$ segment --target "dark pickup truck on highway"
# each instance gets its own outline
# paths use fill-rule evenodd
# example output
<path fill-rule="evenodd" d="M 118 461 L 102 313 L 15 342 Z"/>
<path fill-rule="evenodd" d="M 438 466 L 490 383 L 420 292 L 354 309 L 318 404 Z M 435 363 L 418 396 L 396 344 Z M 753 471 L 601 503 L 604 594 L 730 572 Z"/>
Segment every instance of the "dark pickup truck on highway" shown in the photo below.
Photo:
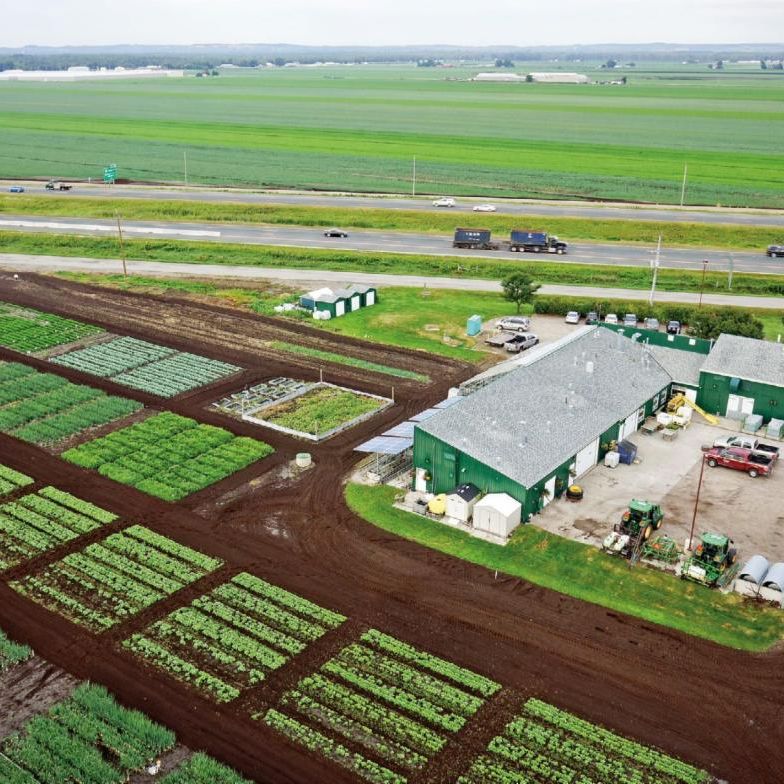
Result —
<path fill-rule="evenodd" d="M 766 251 L 766 255 L 770 257 L 784 257 L 784 245 L 769 245 Z"/>
<path fill-rule="evenodd" d="M 744 472 L 753 478 L 761 475 L 765 476 L 771 473 L 775 462 L 775 458 L 747 449 L 736 447 L 723 448 L 719 447 L 713 447 L 705 453 L 704 459 L 710 467 L 721 466 Z"/>

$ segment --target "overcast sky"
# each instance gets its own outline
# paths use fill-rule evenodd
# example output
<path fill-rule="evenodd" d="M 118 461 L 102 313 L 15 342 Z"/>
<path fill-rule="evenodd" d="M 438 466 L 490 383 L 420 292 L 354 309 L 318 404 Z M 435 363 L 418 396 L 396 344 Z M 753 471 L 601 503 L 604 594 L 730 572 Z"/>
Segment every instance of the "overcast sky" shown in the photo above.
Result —
<path fill-rule="evenodd" d="M 348 44 L 369 45 L 434 43 L 464 45 L 516 45 L 643 42 L 710 43 L 780 42 L 784 40 L 784 0 L 553 0 L 330 0 L 0 0 L 0 46 L 49 45 L 240 43 Z"/>

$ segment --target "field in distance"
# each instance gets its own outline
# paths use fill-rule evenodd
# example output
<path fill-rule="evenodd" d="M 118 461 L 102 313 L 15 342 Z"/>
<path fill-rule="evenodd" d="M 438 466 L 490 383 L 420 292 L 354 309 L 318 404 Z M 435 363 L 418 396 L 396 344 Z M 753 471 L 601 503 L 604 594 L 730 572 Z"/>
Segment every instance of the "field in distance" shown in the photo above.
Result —
<path fill-rule="evenodd" d="M 475 83 L 466 80 L 487 66 L 442 69 L 382 65 L 225 71 L 218 77 L 119 83 L 1 83 L 0 164 L 7 177 L 101 178 L 103 165 L 115 161 L 122 179 L 183 181 L 185 150 L 190 183 L 274 186 L 378 192 L 411 192 L 413 156 L 417 159 L 417 192 L 456 195 L 570 197 L 678 203 L 684 164 L 689 164 L 686 203 L 784 207 L 784 157 L 778 140 L 784 137 L 784 79 L 776 72 L 728 63 L 723 72 L 708 71 L 705 64 L 645 64 L 608 72 L 584 63 L 561 66 L 606 81 L 626 76 L 629 84 L 564 85 Z M 557 65 L 517 63 L 516 72 L 555 69 Z"/>

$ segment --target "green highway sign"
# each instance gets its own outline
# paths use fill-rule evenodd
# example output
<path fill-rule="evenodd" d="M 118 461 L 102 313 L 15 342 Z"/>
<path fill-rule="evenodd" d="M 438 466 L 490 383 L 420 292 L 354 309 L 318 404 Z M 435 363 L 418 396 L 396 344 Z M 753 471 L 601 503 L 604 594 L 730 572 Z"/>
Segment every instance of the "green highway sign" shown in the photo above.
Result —
<path fill-rule="evenodd" d="M 110 164 L 104 168 L 103 174 L 103 178 L 104 182 L 114 182 L 117 178 L 117 164 Z"/>

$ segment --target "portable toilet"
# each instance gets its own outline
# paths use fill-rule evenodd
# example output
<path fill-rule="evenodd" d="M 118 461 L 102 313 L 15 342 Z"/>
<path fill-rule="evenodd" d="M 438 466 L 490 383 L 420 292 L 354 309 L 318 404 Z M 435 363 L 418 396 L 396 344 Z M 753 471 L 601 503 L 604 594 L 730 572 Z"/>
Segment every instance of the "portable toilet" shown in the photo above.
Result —
<path fill-rule="evenodd" d="M 506 493 L 493 493 L 485 496 L 474 505 L 473 516 L 473 528 L 491 534 L 500 538 L 506 539 L 511 535 L 512 531 L 520 525 L 522 507 L 520 503 Z"/>
<path fill-rule="evenodd" d="M 468 336 L 474 337 L 482 332 L 482 319 L 480 315 L 475 314 L 468 318 L 466 330 Z"/>
<path fill-rule="evenodd" d="M 447 495 L 446 502 L 446 515 L 450 517 L 466 523 L 470 520 L 480 492 L 476 486 L 470 483 L 466 483 L 457 487 Z"/>

